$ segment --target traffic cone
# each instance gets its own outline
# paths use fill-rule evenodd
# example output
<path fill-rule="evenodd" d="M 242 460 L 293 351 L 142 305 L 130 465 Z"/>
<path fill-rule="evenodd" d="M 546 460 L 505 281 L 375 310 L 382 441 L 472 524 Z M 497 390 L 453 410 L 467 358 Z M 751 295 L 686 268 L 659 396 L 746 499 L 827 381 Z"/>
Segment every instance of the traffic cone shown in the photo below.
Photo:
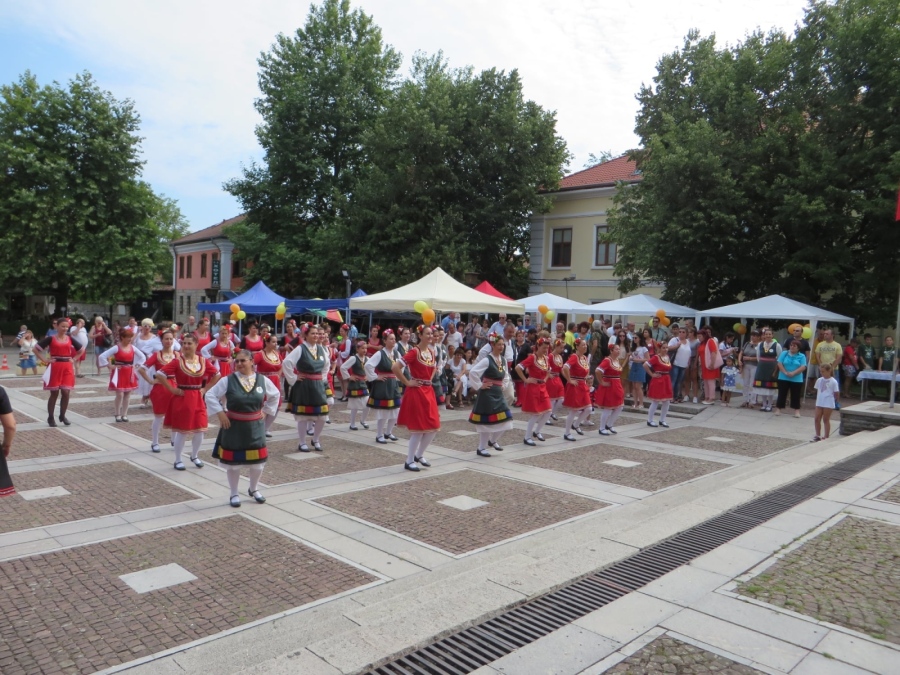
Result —
<path fill-rule="evenodd" d="M 2 366 L 0 366 L 0 370 L 9 370 L 8 361 L 8 357 L 4 354 L 2 358 Z"/>

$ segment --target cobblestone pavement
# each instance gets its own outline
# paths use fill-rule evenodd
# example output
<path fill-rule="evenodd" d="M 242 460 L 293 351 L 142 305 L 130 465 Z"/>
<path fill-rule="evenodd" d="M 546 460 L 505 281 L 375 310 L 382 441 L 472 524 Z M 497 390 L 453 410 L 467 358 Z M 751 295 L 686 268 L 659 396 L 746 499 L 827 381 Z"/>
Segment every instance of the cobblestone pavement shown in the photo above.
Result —
<path fill-rule="evenodd" d="M 405 455 L 343 439 L 322 436 L 323 452 L 298 453 L 297 449 L 298 441 L 275 441 L 268 444 L 269 456 L 262 479 L 262 483 L 269 486 L 278 485 L 389 466 L 397 466 L 401 471 Z"/>
<path fill-rule="evenodd" d="M 607 675 L 650 675 L 657 674 L 694 675 L 716 674 L 721 675 L 762 675 L 762 671 L 743 665 L 708 651 L 670 637 L 661 636 L 628 658 L 607 671 Z"/>
<path fill-rule="evenodd" d="M 70 403 L 68 410 L 74 413 L 90 418 L 95 418 L 114 417 L 114 400 L 111 396 L 108 401 L 96 402 L 86 402 L 74 401 Z M 128 416 L 145 415 L 152 415 L 152 410 L 140 408 L 140 396 L 132 396 L 128 412 Z"/>
<path fill-rule="evenodd" d="M 91 673 L 224 631 L 261 618 L 376 581 L 373 576 L 237 515 L 191 525 L 158 531 L 52 553 L 0 563 L 0 588 L 5 596 L 3 621 L 0 625 L 0 672 L 5 673 Z M 198 579 L 138 595 L 118 576 L 176 562 Z"/>
<path fill-rule="evenodd" d="M 90 445 L 59 429 L 46 428 L 31 430 L 17 431 L 11 455 L 9 461 L 37 458 L 41 458 L 82 453 L 101 452 L 100 448 Z"/>
<path fill-rule="evenodd" d="M 479 427 L 465 420 L 449 420 L 443 419 L 440 430 L 431 445 L 463 452 L 469 452 L 473 453 L 477 450 L 478 442 L 478 433 Z M 501 447 L 506 444 L 521 443 L 522 432 L 514 429 L 506 432 L 500 440 Z M 403 439 L 409 439 L 410 433 L 405 427 L 395 427 L 394 434 Z"/>
<path fill-rule="evenodd" d="M 32 423 L 37 422 L 38 420 L 17 410 L 13 411 L 15 421 L 17 425 Z"/>
<path fill-rule="evenodd" d="M 152 418 L 134 419 L 129 418 L 129 422 L 125 423 L 118 423 L 112 422 L 104 425 L 116 433 L 125 432 L 147 440 L 148 441 L 152 440 Z M 160 431 L 160 445 L 164 445 L 170 443 L 171 437 L 171 431 L 163 427 Z M 206 439 L 214 439 L 218 432 L 218 426 L 213 422 L 207 430 L 204 435 Z M 128 414 L 135 414 L 131 412 Z"/>
<path fill-rule="evenodd" d="M 760 457 L 800 444 L 797 440 L 787 438 L 754 434 L 703 427 L 690 426 L 642 435 L 636 438 L 664 445 L 669 444 L 750 457 Z M 707 440 L 711 437 L 732 439 L 729 441 Z M 795 420 L 799 425 L 803 422 Z"/>
<path fill-rule="evenodd" d="M 18 377 L 0 378 L 0 386 L 7 388 L 18 389 L 32 387 L 42 387 L 43 385 L 42 380 L 38 377 Z"/>
<path fill-rule="evenodd" d="M 900 644 L 900 526 L 852 517 L 848 517 L 791 553 L 761 574 L 738 587 L 738 592 L 765 602 L 865 633 L 877 638 Z"/>
<path fill-rule="evenodd" d="M 107 390 L 107 385 L 91 384 L 79 384 L 70 392 L 70 399 L 73 400 L 80 398 L 105 398 L 109 400 L 111 404 L 114 399 L 114 395 Z M 27 390 L 22 393 L 45 401 L 49 399 L 51 392 L 41 389 L 35 390 Z M 132 396 L 132 400 L 136 395 L 139 403 L 140 401 L 140 395 L 135 392 Z"/>
<path fill-rule="evenodd" d="M 877 496 L 878 500 L 888 501 L 898 503 L 900 503 L 900 482 L 884 492 Z"/>
<path fill-rule="evenodd" d="M 654 491 L 693 479 L 718 470 L 729 468 L 727 464 L 677 456 L 659 452 L 654 452 L 604 444 L 600 444 L 550 453 L 519 460 L 515 462 L 648 491 Z M 633 467 L 623 467 L 604 463 L 611 460 L 623 460 L 640 463 Z"/>
<path fill-rule="evenodd" d="M 580 515 L 605 507 L 606 503 L 535 485 L 470 470 L 462 470 L 428 478 L 424 477 L 382 487 L 378 487 L 319 499 L 321 504 L 455 554 L 461 554 Z M 464 511 L 437 502 L 459 496 L 466 496 L 489 503 Z"/>
<path fill-rule="evenodd" d="M 194 495 L 127 462 L 115 461 L 89 466 L 81 466 L 13 474 L 13 479 L 17 492 L 61 486 L 71 494 L 28 501 L 19 494 L 0 500 L 0 532 L 10 532 L 135 510 L 196 499 Z"/>

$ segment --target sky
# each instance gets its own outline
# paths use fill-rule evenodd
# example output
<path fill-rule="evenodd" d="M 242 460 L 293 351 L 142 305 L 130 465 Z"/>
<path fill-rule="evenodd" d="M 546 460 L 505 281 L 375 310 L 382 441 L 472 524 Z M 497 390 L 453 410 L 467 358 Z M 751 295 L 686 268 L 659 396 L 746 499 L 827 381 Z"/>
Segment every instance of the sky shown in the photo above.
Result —
<path fill-rule="evenodd" d="M 177 200 L 193 232 L 239 214 L 241 205 L 222 189 L 223 182 L 240 175 L 242 166 L 262 157 L 253 129 L 261 121 L 252 104 L 257 96 L 258 55 L 270 49 L 278 33 L 292 34 L 305 23 L 310 4 L 302 1 L 268 0 L 252 3 L 229 0 L 92 0 L 78 3 L 60 0 L 0 2 L 0 83 L 10 84 L 29 69 L 41 84 L 64 83 L 85 69 L 118 99 L 131 99 L 142 119 L 144 175 L 156 191 Z M 617 155 L 639 144 L 633 130 L 638 107 L 635 97 L 642 84 L 651 84 L 659 58 L 678 49 L 691 28 L 715 37 L 720 45 L 735 44 L 755 29 L 792 31 L 802 19 L 806 0 L 642 0 L 440 0 L 352 0 L 379 24 L 385 41 L 403 54 L 405 73 L 416 50 L 431 54 L 441 50 L 452 67 L 519 69 L 526 97 L 557 114 L 557 128 L 573 156 L 568 171 L 581 170 L 591 153 L 610 151 Z"/>

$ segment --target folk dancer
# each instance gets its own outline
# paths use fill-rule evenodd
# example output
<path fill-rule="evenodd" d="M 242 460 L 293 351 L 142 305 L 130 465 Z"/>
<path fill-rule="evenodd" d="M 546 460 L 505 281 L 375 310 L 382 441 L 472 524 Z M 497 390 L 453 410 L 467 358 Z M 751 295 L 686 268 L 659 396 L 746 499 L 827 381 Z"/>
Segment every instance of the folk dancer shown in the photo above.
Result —
<path fill-rule="evenodd" d="M 240 350 L 234 357 L 235 370 L 226 378 L 222 378 L 213 386 L 208 389 L 204 397 L 207 411 L 218 416 L 220 428 L 212 456 L 226 466 L 227 478 L 231 492 L 230 503 L 231 507 L 240 507 L 241 501 L 239 496 L 240 466 L 249 465 L 249 495 L 258 503 L 265 503 L 266 499 L 257 488 L 268 454 L 266 443 L 266 419 L 277 414 L 280 397 L 280 386 L 261 373 L 253 372 L 254 356 L 249 350 Z"/>
<path fill-rule="evenodd" d="M 436 360 L 435 353 L 430 346 L 433 339 L 433 330 L 429 327 L 423 325 L 419 327 L 420 343 L 406 353 L 402 360 L 395 361 L 392 367 L 393 373 L 406 387 L 396 425 L 406 427 L 410 433 L 408 452 L 404 469 L 415 472 L 420 471 L 420 467 L 431 467 L 430 462 L 423 456 L 426 450 L 440 429 L 440 421 L 433 383 L 433 378 L 436 368 Z M 410 377 L 405 376 L 403 364 L 410 373 Z"/>
<path fill-rule="evenodd" d="M 174 469 L 181 471 L 186 470 L 182 458 L 186 437 L 192 434 L 192 448 L 190 460 L 198 468 L 203 468 L 203 463 L 198 456 L 208 425 L 208 416 L 204 396 L 208 388 L 216 384 L 221 376 L 212 362 L 196 353 L 197 339 L 192 333 L 183 334 L 181 352 L 171 361 L 156 372 L 154 379 L 172 394 L 164 419 L 164 427 L 171 430 L 174 449 Z"/>
<path fill-rule="evenodd" d="M 561 370 L 561 374 L 568 384 L 565 388 L 563 406 L 569 409 L 566 421 L 566 428 L 563 438 L 568 441 L 577 440 L 572 434 L 573 429 L 578 435 L 584 435 L 581 426 L 592 410 L 590 383 L 592 379 L 590 372 L 590 360 L 587 355 L 588 341 L 577 337 L 574 342 L 576 352 L 570 356 Z"/>
<path fill-rule="evenodd" d="M 256 372 L 266 376 L 281 392 L 282 386 L 282 378 L 283 358 L 279 349 L 278 338 L 273 334 L 264 334 L 264 349 L 252 355 Z M 272 437 L 271 428 L 277 416 L 278 409 L 274 414 L 267 414 L 265 420 L 265 434 L 267 438 Z M 280 407 L 281 396 L 277 401 Z"/>
<path fill-rule="evenodd" d="M 499 335 L 493 332 L 487 338 L 492 350 L 490 355 L 474 364 L 468 372 L 468 386 L 478 392 L 474 405 L 469 417 L 469 422 L 476 425 L 479 431 L 479 438 L 477 456 L 490 457 L 489 446 L 497 451 L 502 451 L 499 441 L 505 431 L 512 429 L 512 414 L 503 392 L 505 384 L 510 378 L 509 369 L 505 357 L 506 341 Z"/>
<path fill-rule="evenodd" d="M 550 373 L 549 371 L 546 387 L 552 406 L 550 420 L 554 421 L 558 421 L 557 413 L 563 402 L 565 394 L 565 388 L 564 383 L 561 377 L 561 371 L 565 364 L 563 353 L 566 346 L 565 340 L 555 339 L 549 358 Z M 548 424 L 552 423 L 548 420 Z"/>
<path fill-rule="evenodd" d="M 313 450 L 322 451 L 320 439 L 329 410 L 329 405 L 325 387 L 325 379 L 330 367 L 328 352 L 319 342 L 317 326 L 310 326 L 306 333 L 306 340 L 293 349 L 283 362 L 283 373 L 287 382 L 292 385 L 289 400 L 290 410 L 295 417 L 300 443 L 298 448 L 299 452 L 311 452 L 305 437 L 307 422 L 312 422 Z"/>
<path fill-rule="evenodd" d="M 392 330 L 386 329 L 383 336 L 384 346 L 368 358 L 364 366 L 369 394 L 367 407 L 375 410 L 377 427 L 376 442 L 380 444 L 387 444 L 388 440 L 397 442 L 398 438 L 393 433 L 393 429 L 396 424 L 401 403 L 401 398 L 398 379 L 393 370 L 395 359 L 395 336 Z M 367 354 L 369 346 L 367 342 Z"/>
<path fill-rule="evenodd" d="M 530 446 L 536 446 L 534 439 L 545 441 L 541 431 L 549 418 L 552 408 L 546 385 L 546 381 L 549 374 L 549 338 L 542 337 L 537 339 L 534 351 L 514 367 L 524 385 L 520 397 L 522 412 L 530 415 L 527 425 L 526 436 L 523 443 Z"/>
<path fill-rule="evenodd" d="M 43 389 L 51 392 L 48 402 L 48 426 L 56 427 L 54 412 L 57 399 L 60 399 L 59 420 L 66 426 L 71 425 L 66 416 L 70 394 L 75 385 L 75 377 L 73 361 L 80 356 L 86 346 L 67 335 L 71 320 L 64 317 L 57 320 L 56 327 L 56 335 L 46 337 L 39 341 L 35 349 L 36 354 L 47 367 L 42 378 Z M 44 357 L 45 351 L 49 354 L 49 358 Z"/>
<path fill-rule="evenodd" d="M 655 345 L 655 354 L 642 365 L 650 377 L 648 386 L 647 397 L 651 402 L 648 411 L 647 425 L 651 427 L 661 426 L 668 429 L 666 418 L 673 395 L 673 389 L 670 374 L 672 367 L 667 351 L 667 343 L 659 340 Z M 658 425 L 653 421 L 656 410 L 661 403 L 660 421 Z"/>
<path fill-rule="evenodd" d="M 231 331 L 228 324 L 223 324 L 220 328 L 218 338 L 208 344 L 200 350 L 200 356 L 214 364 L 222 377 L 227 377 L 232 371 L 232 363 L 235 346 L 231 336 Z M 191 334 L 185 334 L 183 338 Z"/>
<path fill-rule="evenodd" d="M 131 393 L 138 388 L 138 379 L 136 369 L 141 367 L 146 361 L 146 355 L 132 344 L 135 335 L 127 327 L 119 330 L 119 340 L 117 344 L 101 353 L 98 357 L 99 367 L 110 367 L 110 378 L 108 390 L 115 392 L 114 413 L 116 422 L 128 422 L 128 410 Z"/>
<path fill-rule="evenodd" d="M 149 397 L 152 407 L 154 417 L 151 427 L 151 452 L 160 453 L 159 436 L 168 407 L 173 395 L 165 386 L 154 381 L 156 372 L 160 371 L 177 357 L 173 347 L 175 339 L 174 332 L 170 330 L 165 330 L 162 335 L 161 341 L 162 349 L 151 355 L 137 370 L 143 380 L 149 382 L 151 386 Z"/>
<path fill-rule="evenodd" d="M 152 319 L 146 318 L 141 321 L 138 335 L 134 337 L 132 343 L 134 347 L 144 354 L 145 359 L 149 359 L 151 355 L 161 350 L 163 346 L 160 337 L 153 330 L 154 327 Z M 149 397 L 153 386 L 152 379 L 148 380 L 143 377 L 138 377 L 138 390 L 141 396 L 140 408 L 146 408 L 150 407 Z"/>
<path fill-rule="evenodd" d="M 368 410 L 369 391 L 366 382 L 366 375 L 365 366 L 368 359 L 366 355 L 367 349 L 366 340 L 358 340 L 356 344 L 356 354 L 350 356 L 344 360 L 341 366 L 341 378 L 344 383 L 344 391 L 348 398 L 348 408 L 350 415 L 350 430 L 358 431 L 357 422 L 357 416 L 360 415 L 360 423 L 364 429 L 370 428 L 366 421 Z"/>
<path fill-rule="evenodd" d="M 595 400 L 601 411 L 599 434 L 606 436 L 617 433 L 614 427 L 615 422 L 624 407 L 624 390 L 621 383 L 622 369 L 622 363 L 619 357 L 621 349 L 620 345 L 616 343 L 609 343 L 609 356 L 602 361 L 595 371 L 598 381 L 598 385 L 595 391 Z"/>

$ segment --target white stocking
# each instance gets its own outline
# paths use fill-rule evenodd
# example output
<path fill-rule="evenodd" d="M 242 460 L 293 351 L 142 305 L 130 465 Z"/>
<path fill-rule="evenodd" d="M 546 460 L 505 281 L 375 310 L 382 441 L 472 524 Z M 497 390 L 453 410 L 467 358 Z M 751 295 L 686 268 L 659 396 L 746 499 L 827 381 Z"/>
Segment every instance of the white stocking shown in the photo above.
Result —
<path fill-rule="evenodd" d="M 535 415 L 531 415 L 528 420 L 527 425 L 526 431 L 525 438 L 528 439 L 532 438 L 533 431 L 538 418 L 539 417 Z"/>
<path fill-rule="evenodd" d="M 240 465 L 227 465 L 227 477 L 232 496 L 237 496 L 239 493 L 240 469 Z"/>
<path fill-rule="evenodd" d="M 488 431 L 479 431 L 479 435 L 478 450 L 486 450 L 491 439 L 492 434 Z"/>
<path fill-rule="evenodd" d="M 537 423 L 537 429 L 538 433 L 541 433 L 547 421 L 550 419 L 551 411 L 547 411 L 538 418 Z"/>
<path fill-rule="evenodd" d="M 115 394 L 115 404 L 114 402 L 115 417 L 121 417 L 122 415 L 121 411 L 122 405 L 123 392 L 117 391 Z"/>
<path fill-rule="evenodd" d="M 320 416 L 316 418 L 313 429 L 313 442 L 319 442 L 320 437 L 321 433 L 324 428 L 326 422 L 326 418 L 324 416 Z"/>
<path fill-rule="evenodd" d="M 154 417 L 151 427 L 152 438 L 152 442 L 155 446 L 159 444 L 159 438 L 160 430 L 162 426 L 164 420 L 164 416 L 159 415 Z"/>
<path fill-rule="evenodd" d="M 396 417 L 391 417 L 386 420 L 386 435 L 391 435 L 394 427 L 396 423 Z"/>
<path fill-rule="evenodd" d="M 200 433 L 194 433 L 192 440 L 192 448 L 191 459 L 195 459 L 198 457 L 201 446 L 204 439 L 204 434 Z"/>
<path fill-rule="evenodd" d="M 276 415 L 266 415 L 265 420 L 265 426 L 266 432 L 270 430 L 277 416 L 277 412 Z"/>
<path fill-rule="evenodd" d="M 122 392 L 121 416 L 126 417 L 128 414 L 128 408 L 129 408 L 131 392 Z"/>
<path fill-rule="evenodd" d="M 305 443 L 305 434 L 307 427 L 307 423 L 305 418 L 300 417 L 296 417 L 296 422 L 297 426 L 298 436 L 301 442 Z"/>
<path fill-rule="evenodd" d="M 648 422 L 653 423 L 655 413 L 658 406 L 658 401 L 652 400 L 649 405 L 648 410 Z"/>
<path fill-rule="evenodd" d="M 591 407 L 585 407 L 581 412 L 578 418 L 577 425 L 579 429 L 582 424 L 588 417 L 592 411 Z"/>
<path fill-rule="evenodd" d="M 349 411 L 350 413 L 350 425 L 351 427 L 356 426 L 357 410 L 353 409 Z"/>
<path fill-rule="evenodd" d="M 565 435 L 571 435 L 572 427 L 576 417 L 579 414 L 574 410 L 570 410 L 566 418 L 565 427 Z"/>
<path fill-rule="evenodd" d="M 367 418 L 367 414 L 370 408 L 366 407 L 362 409 L 360 417 L 360 422 L 365 425 Z"/>
<path fill-rule="evenodd" d="M 174 447 L 175 459 L 175 463 L 181 463 L 183 451 L 186 439 L 184 434 L 180 432 L 173 432 L 172 440 Z"/>
<path fill-rule="evenodd" d="M 249 465 L 249 480 L 250 484 L 249 487 L 251 492 L 255 492 L 257 490 L 258 484 L 264 469 L 265 463 L 260 463 Z"/>
<path fill-rule="evenodd" d="M 662 403 L 660 417 L 660 423 L 665 423 L 670 404 L 670 401 L 667 400 Z"/>
<path fill-rule="evenodd" d="M 384 438 L 384 428 L 386 420 L 381 418 L 377 419 L 377 431 L 376 438 Z"/>
<path fill-rule="evenodd" d="M 491 443 L 498 444 L 499 444 L 499 441 L 502 436 L 504 432 L 502 431 L 499 431 L 491 433 L 490 438 Z"/>
<path fill-rule="evenodd" d="M 608 426 L 608 422 L 613 410 L 608 408 L 602 408 L 601 411 L 600 421 L 599 426 L 600 430 L 604 430 Z"/>
<path fill-rule="evenodd" d="M 437 432 L 428 432 L 422 434 L 417 453 L 416 458 L 418 459 L 423 457 L 425 451 L 436 436 Z"/>
<path fill-rule="evenodd" d="M 406 463 L 409 464 L 414 462 L 416 457 L 416 452 L 420 443 L 423 434 L 416 432 L 411 432 L 408 447 L 408 451 Z"/>
<path fill-rule="evenodd" d="M 623 409 L 624 405 L 611 410 L 611 414 L 609 416 L 607 423 L 610 428 L 614 427 L 616 419 L 617 419 L 620 413 Z"/>

